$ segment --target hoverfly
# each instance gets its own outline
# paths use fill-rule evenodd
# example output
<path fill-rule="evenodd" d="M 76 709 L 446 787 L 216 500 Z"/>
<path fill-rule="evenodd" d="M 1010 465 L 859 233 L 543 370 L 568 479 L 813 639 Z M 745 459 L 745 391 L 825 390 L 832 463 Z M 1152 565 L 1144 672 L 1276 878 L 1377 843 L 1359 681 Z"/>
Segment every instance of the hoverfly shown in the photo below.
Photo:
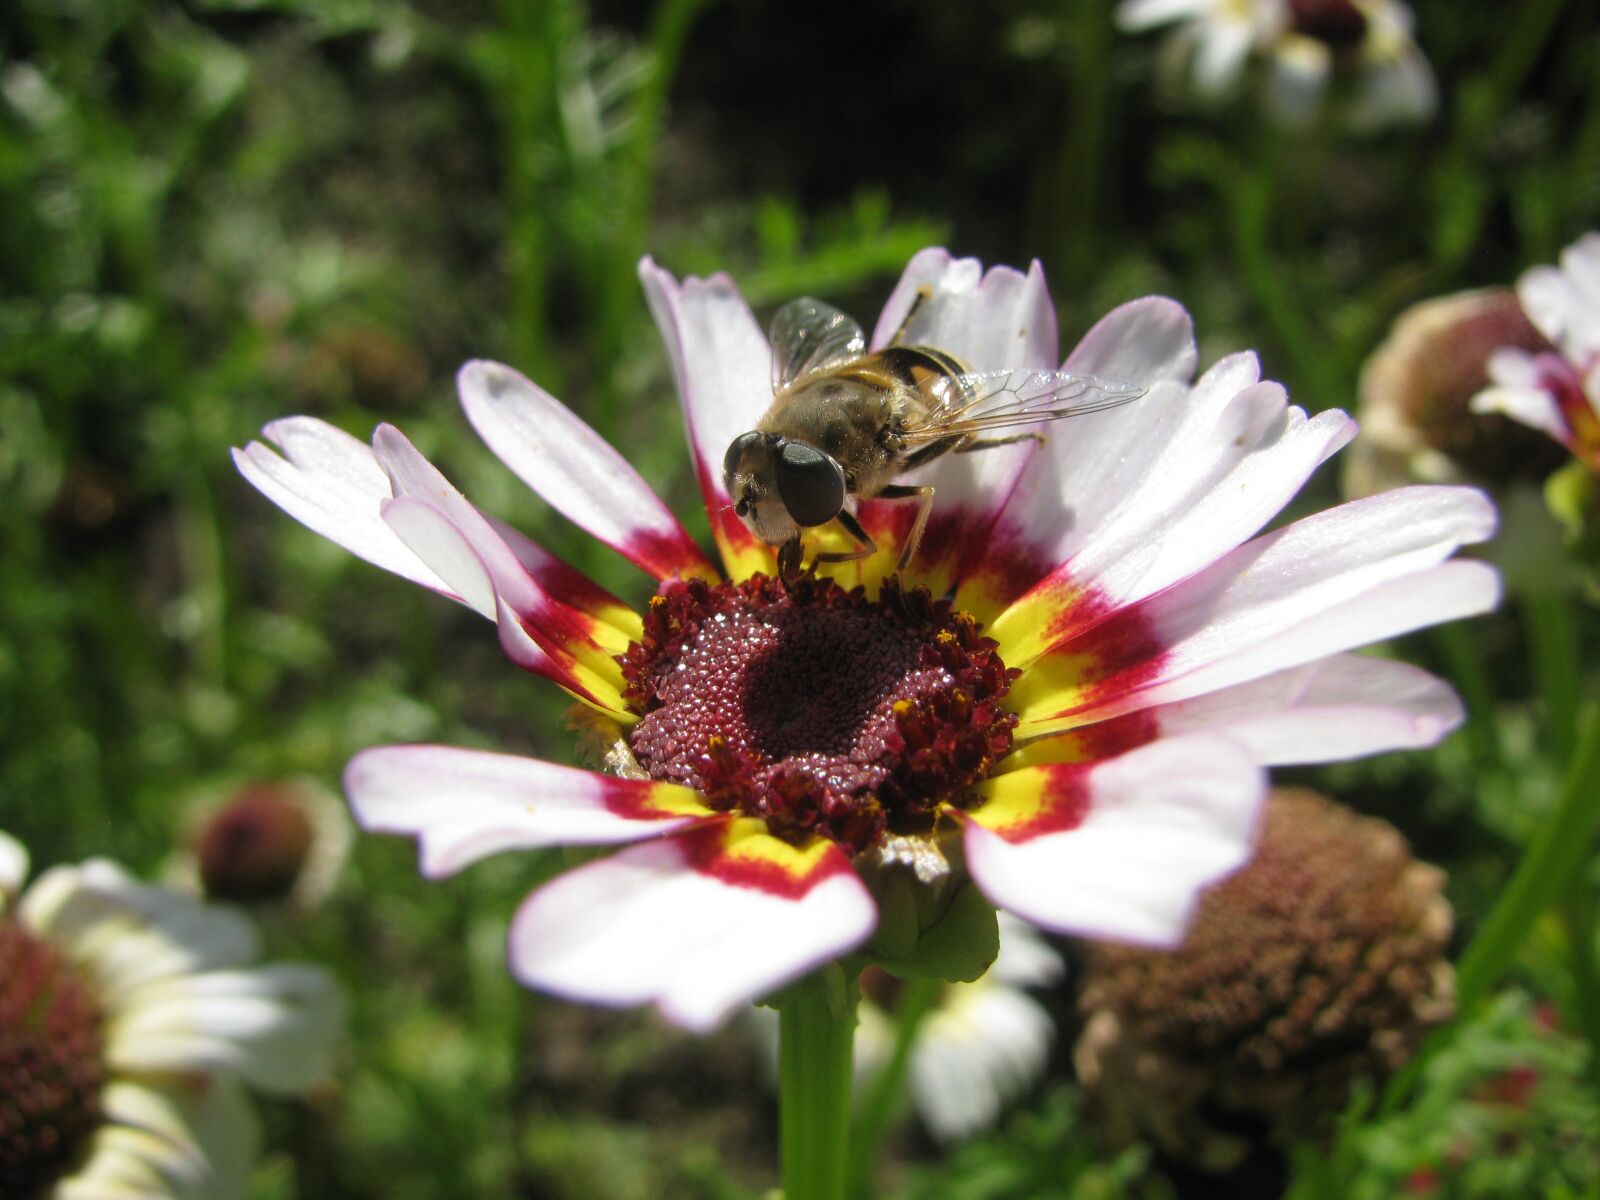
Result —
<path fill-rule="evenodd" d="M 1138 386 L 1086 375 L 1026 369 L 974 372 L 952 355 L 931 346 L 901 343 L 928 291 L 923 290 L 887 347 L 869 354 L 862 327 L 844 312 L 813 298 L 800 298 L 779 309 L 771 324 L 773 402 L 754 429 L 733 439 L 724 458 L 724 482 L 735 512 L 754 536 L 778 549 L 779 575 L 793 579 L 801 567 L 801 531 L 837 521 L 858 544 L 856 551 L 818 553 L 814 562 L 847 562 L 871 556 L 878 546 L 853 513 L 856 498 L 915 499 L 919 507 L 897 563 L 902 571 L 914 556 L 931 511 L 934 487 L 895 483 L 899 476 L 949 453 L 969 453 L 1026 440 L 1044 441 L 1029 425 L 1116 408 L 1144 394 Z"/>

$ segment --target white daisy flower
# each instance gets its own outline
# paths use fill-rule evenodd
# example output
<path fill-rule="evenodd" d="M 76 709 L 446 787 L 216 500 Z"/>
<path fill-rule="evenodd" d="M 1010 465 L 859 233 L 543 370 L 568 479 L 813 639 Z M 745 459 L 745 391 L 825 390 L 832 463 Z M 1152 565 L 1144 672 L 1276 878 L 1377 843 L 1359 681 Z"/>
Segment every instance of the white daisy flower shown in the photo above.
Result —
<path fill-rule="evenodd" d="M 254 781 L 206 791 L 186 807 L 184 847 L 175 854 L 163 877 L 175 887 L 221 902 L 266 906 L 280 905 L 304 913 L 318 907 L 331 893 L 348 858 L 354 835 L 347 811 L 339 797 L 312 778 L 295 778 Z"/>
<path fill-rule="evenodd" d="M 1333 78 L 1349 79 L 1353 89 L 1342 116 L 1353 127 L 1370 129 L 1392 123 L 1427 120 L 1437 107 L 1436 87 L 1430 66 L 1412 38 L 1412 11 L 1397 0 L 1124 0 L 1116 12 L 1120 28 L 1132 32 L 1177 22 L 1168 50 L 1200 95 L 1215 98 L 1234 89 L 1253 55 L 1269 63 L 1268 101 L 1273 112 L 1289 124 L 1303 123 L 1315 115 Z"/>
<path fill-rule="evenodd" d="M 929 346 L 979 372 L 1068 372 L 1130 382 L 1145 393 L 1135 404 L 1078 418 L 1043 438 L 935 460 L 913 477 L 938 495 L 913 558 L 895 571 L 911 518 L 906 503 L 863 497 L 853 515 L 880 550 L 786 584 L 775 578 L 776 556 L 738 517 L 723 476 L 725 455 L 773 399 L 772 347 L 728 276 L 678 281 L 646 259 L 640 271 L 676 373 L 694 463 L 722 571 L 619 452 L 533 381 L 498 363 L 470 362 L 457 380 L 468 417 L 505 463 L 558 510 L 657 581 L 643 615 L 465 499 L 393 426 L 380 426 L 370 446 L 310 416 L 280 420 L 234 457 L 244 476 L 291 515 L 366 559 L 463 603 L 493 622 L 509 658 L 585 703 L 609 732 L 611 775 L 463 748 L 403 745 L 363 751 L 346 770 L 346 792 L 363 827 L 419 838 L 423 871 L 444 877 L 496 852 L 560 844 L 624 846 L 535 890 L 512 923 L 509 958 L 520 981 L 570 998 L 617 1005 L 652 1003 L 687 1028 L 708 1030 L 741 1005 L 854 950 L 889 959 L 924 931 L 907 889 L 933 921 L 973 893 L 1046 929 L 1147 944 L 1180 942 L 1200 889 L 1246 860 L 1270 763 L 1319 762 L 1434 742 L 1461 720 L 1460 701 L 1439 681 L 1405 664 L 1346 653 L 1362 645 L 1492 607 L 1499 593 L 1493 569 L 1450 556 L 1494 531 L 1494 507 L 1474 489 L 1420 486 L 1350 503 L 1259 535 L 1309 476 L 1355 433 L 1345 413 L 1305 414 L 1246 352 L 1226 357 L 1198 377 L 1190 316 L 1168 298 L 1134 300 L 1103 318 L 1063 360 L 1042 270 L 990 269 L 932 248 L 914 257 L 862 348 Z"/>
<path fill-rule="evenodd" d="M 1533 352 L 1513 346 L 1505 346 L 1490 357 L 1489 372 L 1494 384 L 1475 398 L 1472 406 L 1479 412 L 1501 412 L 1556 439 L 1593 470 L 1600 470 L 1600 232 L 1590 232 L 1562 252 L 1560 266 L 1538 266 L 1522 274 L 1516 292 L 1529 319 L 1553 346 L 1553 351 Z"/>
<path fill-rule="evenodd" d="M 250 965 L 260 952 L 255 930 L 240 914 L 137 882 L 105 859 L 49 869 L 21 893 L 29 858 L 20 843 L 0 832 L 0 1194 L 11 1200 L 225 1200 L 240 1195 L 255 1154 L 257 1126 L 242 1089 L 246 1085 L 282 1095 L 300 1092 L 326 1080 L 332 1044 L 342 1024 L 342 1005 L 331 978 L 320 967 L 298 964 Z"/>

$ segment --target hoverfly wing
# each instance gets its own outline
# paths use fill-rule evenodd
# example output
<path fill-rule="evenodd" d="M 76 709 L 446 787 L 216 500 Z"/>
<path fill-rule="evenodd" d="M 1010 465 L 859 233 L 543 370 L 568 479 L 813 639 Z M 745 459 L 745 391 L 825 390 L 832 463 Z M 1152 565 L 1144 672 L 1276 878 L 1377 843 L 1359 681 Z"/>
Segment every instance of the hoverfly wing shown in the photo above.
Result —
<path fill-rule="evenodd" d="M 1021 369 L 957 375 L 949 378 L 942 401 L 929 411 L 924 419 L 904 432 L 908 442 L 928 442 L 956 435 L 975 434 L 1106 411 L 1128 404 L 1145 394 L 1145 389 L 1135 384 L 1085 374 Z"/>
<path fill-rule="evenodd" d="M 803 297 L 784 305 L 774 316 L 769 330 L 772 352 L 772 380 L 775 393 L 806 373 L 860 357 L 865 353 L 866 341 L 862 327 L 844 312 L 820 300 Z"/>

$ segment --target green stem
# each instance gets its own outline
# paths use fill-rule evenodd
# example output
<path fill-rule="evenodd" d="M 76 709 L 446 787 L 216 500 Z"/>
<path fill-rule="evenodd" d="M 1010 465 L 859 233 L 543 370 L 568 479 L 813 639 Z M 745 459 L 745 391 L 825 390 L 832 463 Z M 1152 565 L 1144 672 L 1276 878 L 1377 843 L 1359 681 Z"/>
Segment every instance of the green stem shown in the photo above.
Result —
<path fill-rule="evenodd" d="M 1109 7 L 1103 0 L 1065 0 L 1061 8 L 1062 24 L 1071 31 L 1066 66 L 1069 97 L 1063 116 L 1066 132 L 1048 187 L 1049 203 L 1046 217 L 1047 245 L 1053 259 L 1063 265 L 1064 277 L 1075 291 L 1086 292 L 1093 278 L 1093 268 L 1106 257 L 1101 223 L 1097 220 L 1102 206 L 1100 196 L 1109 130 L 1111 41 L 1113 28 Z"/>
<path fill-rule="evenodd" d="M 913 980 L 907 982 L 895 1011 L 896 1039 L 889 1059 L 874 1076 L 857 1114 L 850 1156 L 849 1195 L 864 1199 L 873 1195 L 872 1178 L 879 1148 L 900 1101 L 913 1047 L 924 1019 L 936 1003 L 943 985 L 938 980 Z"/>
<path fill-rule="evenodd" d="M 1597 930 L 1594 898 L 1585 880 L 1580 879 L 1563 908 L 1568 936 L 1569 966 L 1573 976 L 1572 1017 L 1589 1043 L 1587 1074 L 1592 1085 L 1600 1092 L 1600 975 L 1596 969 L 1595 953 Z"/>
<path fill-rule="evenodd" d="M 1463 955 L 1458 968 L 1458 995 L 1461 1011 L 1467 1011 L 1482 998 L 1511 963 L 1533 924 L 1556 900 L 1570 893 L 1588 860 L 1600 813 L 1600 704 L 1591 707 L 1583 734 L 1564 780 L 1555 807 L 1526 848 L 1517 869 L 1505 890 Z"/>
<path fill-rule="evenodd" d="M 1379 1116 L 1395 1113 L 1410 1095 L 1428 1062 L 1455 1037 L 1473 1007 L 1479 1003 L 1514 960 L 1536 922 L 1551 905 L 1562 898 L 1581 897 L 1582 877 L 1600 818 L 1600 705 L 1591 706 L 1576 754 L 1569 764 L 1555 807 L 1527 845 L 1515 873 L 1458 962 L 1457 975 L 1458 1016 L 1453 1023 L 1435 1032 L 1415 1058 L 1388 1083 L 1378 1110 Z M 1593 925 L 1591 917 L 1569 926 L 1574 934 L 1592 939 L 1583 953 L 1592 954 Z M 1580 1004 L 1588 978 L 1587 970 L 1579 970 L 1574 979 Z"/>
<path fill-rule="evenodd" d="M 1227 207 L 1232 245 L 1245 284 L 1255 300 L 1258 312 L 1289 359 L 1300 382 L 1310 394 L 1310 407 L 1318 411 L 1349 404 L 1351 399 L 1331 364 L 1333 354 L 1327 338 L 1314 329 L 1299 304 L 1296 285 L 1284 275 L 1283 258 L 1271 246 L 1270 218 L 1273 198 L 1278 189 L 1282 151 L 1280 134 L 1267 130 L 1251 164 L 1234 162 L 1228 176 L 1218 180 Z"/>
<path fill-rule="evenodd" d="M 1570 762 L 1574 748 L 1581 686 L 1578 670 L 1578 634 L 1570 601 L 1563 592 L 1528 596 L 1523 602 L 1523 626 L 1540 695 L 1544 700 L 1546 725 L 1550 733 L 1551 747 L 1558 762 Z"/>
<path fill-rule="evenodd" d="M 785 1200 L 844 1200 L 848 1156 L 856 991 L 853 984 L 847 987 L 848 999 L 841 1002 L 822 986 L 803 986 L 780 1011 L 780 1141 Z"/>
<path fill-rule="evenodd" d="M 509 360 L 537 373 L 544 385 L 559 393 L 561 389 L 556 363 L 547 352 L 547 281 L 554 254 L 545 239 L 547 219 L 543 181 L 546 168 L 540 159 L 555 119 L 552 50 L 554 15 L 547 4 L 502 0 L 500 7 L 507 55 L 487 82 L 501 106 L 501 129 L 505 176 L 507 248 L 510 299 L 508 318 Z"/>
<path fill-rule="evenodd" d="M 1494 101 L 1491 111 L 1497 115 L 1503 113 L 1533 67 L 1550 35 L 1565 4 L 1565 0 L 1525 0 L 1518 8 L 1518 17 L 1504 41 L 1490 73 Z"/>
<path fill-rule="evenodd" d="M 1434 628 L 1432 635 L 1443 658 L 1451 681 L 1462 695 L 1467 711 L 1465 730 L 1475 767 L 1480 771 L 1496 769 L 1500 760 L 1499 740 L 1493 717 L 1495 691 L 1481 653 L 1471 634 L 1460 621 Z"/>

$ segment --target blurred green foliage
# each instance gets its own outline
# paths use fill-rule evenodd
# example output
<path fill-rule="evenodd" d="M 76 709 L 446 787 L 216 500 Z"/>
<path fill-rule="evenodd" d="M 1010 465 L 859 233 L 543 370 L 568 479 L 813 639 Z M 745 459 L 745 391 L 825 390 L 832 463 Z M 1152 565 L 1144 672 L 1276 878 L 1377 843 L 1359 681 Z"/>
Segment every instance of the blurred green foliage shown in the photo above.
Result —
<path fill-rule="evenodd" d="M 0 737 L 0 819 L 45 863 L 107 853 L 154 872 L 178 839 L 185 804 L 250 779 L 307 772 L 332 782 L 351 752 L 375 742 L 432 739 L 571 758 L 556 690 L 509 669 L 475 617 L 365 566 L 282 517 L 236 477 L 227 455 L 273 416 L 311 412 L 362 436 L 393 419 L 477 501 L 636 601 L 645 580 L 553 517 L 472 439 L 450 396 L 454 368 L 473 355 L 510 360 L 566 400 L 625 451 L 703 537 L 667 368 L 634 281 L 646 251 L 679 273 L 730 269 L 758 307 L 815 291 L 868 315 L 912 251 L 937 240 L 997 262 L 1043 259 L 1069 342 L 1111 305 L 1151 290 L 1177 295 L 1196 313 L 1204 358 L 1249 345 L 1308 408 L 1352 405 L 1358 368 L 1400 307 L 1430 294 L 1511 279 L 1600 221 L 1600 45 L 1595 2 L 1530 2 L 1487 15 L 1441 0 L 1417 4 L 1421 41 L 1442 81 L 1443 110 L 1432 126 L 1355 141 L 1326 126 L 1288 137 L 1241 101 L 1214 112 L 1175 110 L 1149 85 L 1154 43 L 1113 34 L 1108 1 L 766 6 L 687 0 L 443 4 L 389 0 L 14 0 L 0 18 Z M 770 1182 L 774 1128 L 759 1063 L 736 1029 L 699 1047 L 642 1016 L 586 1013 L 520 992 L 504 973 L 500 941 L 518 897 L 559 864 L 536 856 L 487 864 L 441 888 L 417 878 L 408 845 L 366 838 L 330 907 L 272 930 L 279 950 L 326 960 L 349 985 L 355 1012 L 339 1093 L 275 1112 L 257 1197 L 750 1197 Z M 1335 1152 L 1297 1158 L 1298 1195 L 1380 1195 L 1468 1154 L 1470 1170 L 1438 1196 L 1595 1195 L 1595 1155 L 1563 1138 L 1596 1128 L 1593 1042 L 1534 1031 L 1514 996 L 1477 1015 L 1427 1069 L 1411 1106 L 1370 1122 L 1356 1110 Z M 1465 930 L 1486 911 L 1553 792 L 1563 752 L 1513 613 L 1459 638 L 1409 646 L 1479 703 L 1476 740 L 1304 776 L 1391 821 L 1446 867 Z M 1002 1132 L 896 1176 L 905 1197 L 1081 1197 L 1170 1194 L 1147 1154 L 1107 1158 L 1058 1084 Z M 1593 1003 L 1593 919 L 1533 938 L 1517 964 L 1525 986 L 1574 1013 Z M 1524 1068 L 1542 1080 L 1515 1114 L 1475 1093 L 1488 1072 Z M 1573 645 L 1600 645 L 1600 625 L 1583 612 Z M 1593 878 L 1569 903 L 1593 906 Z"/>

